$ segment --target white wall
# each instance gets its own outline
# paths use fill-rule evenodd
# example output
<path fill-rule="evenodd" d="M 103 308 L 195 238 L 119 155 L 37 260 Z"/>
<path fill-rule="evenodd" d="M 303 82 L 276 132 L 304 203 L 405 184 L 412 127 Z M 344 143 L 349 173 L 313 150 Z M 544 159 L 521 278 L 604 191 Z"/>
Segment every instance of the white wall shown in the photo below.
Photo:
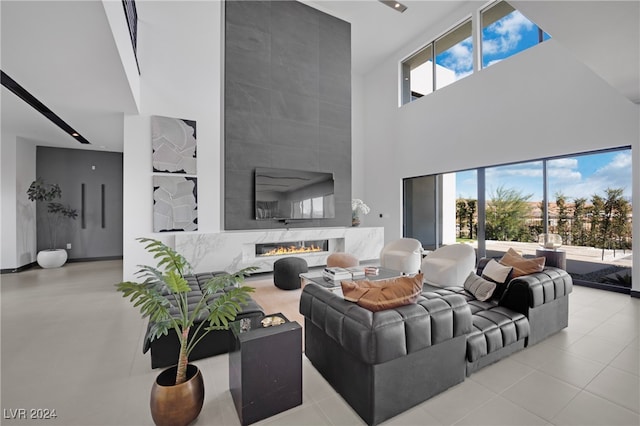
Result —
<path fill-rule="evenodd" d="M 452 173 L 453 174 L 445 174 L 441 176 L 442 182 L 442 204 L 441 209 L 442 225 L 442 244 L 447 245 L 456 243 L 456 225 L 457 227 L 456 218 L 456 175 Z"/>
<path fill-rule="evenodd" d="M 2 134 L 2 140 L 0 146 L 1 180 L 0 220 L 1 224 L 1 236 L 0 269 L 6 269 L 11 270 L 28 265 L 36 260 L 36 217 L 35 202 L 29 201 L 26 192 L 32 182 L 36 177 L 35 169 L 36 149 L 34 142 L 8 134 Z M 21 167 L 16 167 L 17 163 Z"/>
<path fill-rule="evenodd" d="M 16 207 L 16 255 L 17 265 L 21 266 L 29 264 L 36 261 L 37 244 L 36 223 L 36 211 L 35 202 L 30 201 L 26 193 L 29 187 L 36 177 L 36 146 L 34 142 L 18 137 L 16 149 L 16 164 L 21 165 L 16 170 L 16 198 L 17 202 Z"/>
<path fill-rule="evenodd" d="M 15 135 L 3 133 L 0 143 L 0 168 L 1 178 L 0 182 L 1 196 L 0 200 L 1 246 L 0 257 L 1 265 L 1 269 L 12 269 L 18 267 L 16 255 L 16 233 L 15 229 L 16 221 L 16 207 L 17 203 L 16 198 L 16 139 Z"/>
<path fill-rule="evenodd" d="M 385 226 L 385 241 L 400 237 L 402 233 L 401 207 L 402 199 L 401 178 L 461 170 L 504 163 L 626 145 L 639 146 L 638 107 L 615 91 L 554 41 L 550 40 L 448 86 L 404 107 L 398 108 L 399 64 L 404 52 L 386 61 L 365 77 L 365 138 L 366 144 L 364 177 L 366 198 L 376 210 L 392 212 L 390 219 L 370 218 L 367 226 Z M 427 39 L 420 39 L 406 49 L 415 49 Z M 638 258 L 640 245 L 636 244 L 633 257 Z M 636 268 L 633 275 L 637 284 L 640 270 Z M 640 168 L 636 153 L 634 167 Z"/>
<path fill-rule="evenodd" d="M 135 238 L 144 236 L 162 239 L 173 245 L 173 234 L 154 234 L 152 224 L 152 183 L 150 115 L 160 115 L 197 121 L 198 187 L 198 223 L 200 232 L 219 232 L 221 225 L 221 102 L 222 68 L 222 2 L 202 1 L 168 2 L 138 2 L 138 13 L 145 18 L 139 21 L 138 56 L 141 72 L 141 114 L 125 116 L 124 137 L 124 227 L 123 231 L 124 257 L 123 275 L 125 279 L 131 279 L 137 265 L 154 263 Z"/>

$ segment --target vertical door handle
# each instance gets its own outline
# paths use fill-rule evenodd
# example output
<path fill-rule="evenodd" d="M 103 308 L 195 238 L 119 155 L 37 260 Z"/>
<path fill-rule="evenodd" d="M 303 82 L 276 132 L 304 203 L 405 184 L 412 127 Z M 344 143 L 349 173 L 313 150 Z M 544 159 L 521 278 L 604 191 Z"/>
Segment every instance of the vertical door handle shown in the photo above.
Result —
<path fill-rule="evenodd" d="M 81 185 L 81 228 L 84 229 L 86 228 L 85 211 L 85 185 L 83 182 Z"/>
<path fill-rule="evenodd" d="M 105 184 L 101 184 L 101 227 L 104 228 L 106 227 L 105 222 Z"/>

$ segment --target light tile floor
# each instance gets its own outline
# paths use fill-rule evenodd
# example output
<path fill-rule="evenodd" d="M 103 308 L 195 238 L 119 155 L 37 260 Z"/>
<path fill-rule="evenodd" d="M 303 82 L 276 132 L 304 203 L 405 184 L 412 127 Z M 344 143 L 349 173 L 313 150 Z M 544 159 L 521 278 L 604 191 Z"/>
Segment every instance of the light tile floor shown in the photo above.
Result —
<path fill-rule="evenodd" d="M 145 325 L 134 308 L 115 291 L 114 284 L 121 280 L 121 261 L 69 263 L 63 268 L 51 270 L 34 269 L 0 276 L 1 302 L 1 390 L 2 424 L 74 425 L 150 425 L 149 402 L 150 387 L 159 370 L 151 370 L 148 356 L 141 351 Z M 570 316 L 568 328 L 535 346 L 528 348 L 474 374 L 461 384 L 386 422 L 393 425 L 640 425 L 639 335 L 640 325 L 640 299 L 583 287 L 575 287 L 570 299 Z M 303 404 L 259 423 L 265 425 L 362 425 L 362 421 L 317 372 L 307 359 L 303 357 Z M 239 425 L 228 387 L 228 357 L 222 355 L 194 362 L 203 370 L 206 390 L 205 405 L 195 425 Z M 14 419 L 18 409 L 42 409 L 55 409 L 57 418 L 49 420 Z"/>

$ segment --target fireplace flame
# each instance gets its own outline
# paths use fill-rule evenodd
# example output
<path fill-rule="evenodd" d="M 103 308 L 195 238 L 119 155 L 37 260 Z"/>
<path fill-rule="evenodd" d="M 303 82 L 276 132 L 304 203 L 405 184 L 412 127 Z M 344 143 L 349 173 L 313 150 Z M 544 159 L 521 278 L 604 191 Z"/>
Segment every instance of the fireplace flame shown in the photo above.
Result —
<path fill-rule="evenodd" d="M 320 246 L 312 245 L 307 247 L 292 246 L 286 247 L 278 247 L 268 251 L 262 254 L 262 256 L 273 256 L 289 254 L 297 254 L 302 253 L 319 252 L 324 250 Z"/>

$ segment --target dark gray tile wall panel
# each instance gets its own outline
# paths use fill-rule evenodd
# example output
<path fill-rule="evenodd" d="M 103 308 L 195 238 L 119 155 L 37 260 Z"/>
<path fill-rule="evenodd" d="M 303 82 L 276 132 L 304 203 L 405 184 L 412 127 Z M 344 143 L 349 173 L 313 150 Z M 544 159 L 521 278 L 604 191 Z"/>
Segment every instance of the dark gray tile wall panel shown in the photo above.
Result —
<path fill-rule="evenodd" d="M 291 168 L 334 173 L 336 200 L 336 219 L 294 222 L 286 227 L 310 227 L 349 226 L 351 222 L 351 55 L 350 24 L 295 1 L 227 1 L 225 5 L 225 56 L 224 161 L 225 179 L 224 228 L 228 230 L 251 229 L 269 229 L 285 227 L 282 222 L 254 220 L 254 172 L 256 167 Z"/>

